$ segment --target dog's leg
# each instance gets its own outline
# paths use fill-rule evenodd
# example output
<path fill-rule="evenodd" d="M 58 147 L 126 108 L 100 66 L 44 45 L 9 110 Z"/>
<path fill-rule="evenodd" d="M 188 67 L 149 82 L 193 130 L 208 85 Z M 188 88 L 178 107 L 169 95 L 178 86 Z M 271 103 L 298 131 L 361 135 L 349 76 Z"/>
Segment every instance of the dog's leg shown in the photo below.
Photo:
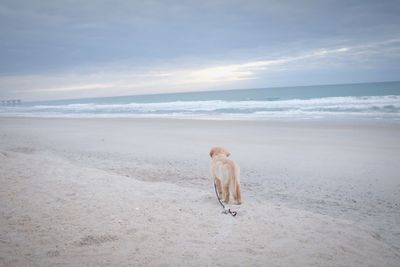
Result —
<path fill-rule="evenodd" d="M 229 196 L 230 198 L 229 189 L 229 182 L 226 182 L 228 183 L 224 184 L 223 190 L 224 198 L 224 202 L 227 203 L 229 202 Z"/>
<path fill-rule="evenodd" d="M 240 205 L 242 203 L 241 198 L 241 192 L 240 183 L 236 181 L 235 199 L 237 204 Z"/>
<path fill-rule="evenodd" d="M 233 198 L 238 205 L 241 204 L 241 200 L 240 183 L 234 178 L 233 177 L 230 181 L 230 187 Z"/>
<path fill-rule="evenodd" d="M 218 192 L 218 196 L 221 200 L 222 198 L 222 189 L 221 180 L 219 178 L 215 177 L 215 178 L 216 187 Z"/>

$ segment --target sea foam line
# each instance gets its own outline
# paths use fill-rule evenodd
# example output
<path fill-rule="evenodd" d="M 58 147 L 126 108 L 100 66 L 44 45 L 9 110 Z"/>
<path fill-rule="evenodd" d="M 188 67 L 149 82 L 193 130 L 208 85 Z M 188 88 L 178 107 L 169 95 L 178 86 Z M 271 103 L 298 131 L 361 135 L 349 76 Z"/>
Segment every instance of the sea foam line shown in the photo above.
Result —
<path fill-rule="evenodd" d="M 86 103 L 78 104 L 56 105 L 39 105 L 30 107 L 31 111 L 52 110 L 77 112 L 81 111 L 94 112 L 98 111 L 109 112 L 125 112 L 132 111 L 145 112 L 168 111 L 214 111 L 227 109 L 236 110 L 279 109 L 303 109 L 307 110 L 330 109 L 330 111 L 337 109 L 338 111 L 342 110 L 357 109 L 361 110 L 374 109 L 380 109 L 395 110 L 400 109 L 400 96 L 363 96 L 361 97 L 332 97 L 309 99 L 296 99 L 286 100 L 264 101 L 232 101 L 218 100 L 196 101 L 177 101 L 169 102 L 147 103 L 108 104 Z"/>

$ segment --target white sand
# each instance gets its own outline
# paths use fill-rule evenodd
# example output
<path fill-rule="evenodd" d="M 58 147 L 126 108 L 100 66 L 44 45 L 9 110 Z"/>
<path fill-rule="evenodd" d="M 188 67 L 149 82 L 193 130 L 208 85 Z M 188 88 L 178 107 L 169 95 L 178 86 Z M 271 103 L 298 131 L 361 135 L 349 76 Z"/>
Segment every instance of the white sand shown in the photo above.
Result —
<path fill-rule="evenodd" d="M 109 119 L 14 119 L 1 118 L 0 124 L 0 266 L 135 266 L 139 265 L 200 266 L 399 266 L 400 258 L 400 124 L 383 123 L 295 122 L 263 122 Z M 231 151 L 233 159 L 241 166 L 244 205 L 231 207 L 239 211 L 236 218 L 222 214 L 209 177 L 209 148 L 214 145 L 224 146 Z"/>

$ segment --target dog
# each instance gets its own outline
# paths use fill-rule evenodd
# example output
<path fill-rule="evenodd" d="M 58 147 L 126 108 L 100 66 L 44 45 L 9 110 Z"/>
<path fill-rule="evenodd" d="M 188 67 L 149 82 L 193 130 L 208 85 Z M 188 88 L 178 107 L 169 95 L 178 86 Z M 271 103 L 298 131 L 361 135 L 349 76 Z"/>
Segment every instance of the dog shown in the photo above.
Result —
<path fill-rule="evenodd" d="M 240 182 L 239 180 L 240 170 L 238 165 L 233 161 L 229 159 L 230 153 L 226 149 L 219 147 L 214 147 L 210 150 L 209 154 L 212 159 L 211 168 L 212 177 L 214 180 L 218 193 L 219 198 L 222 199 L 225 203 L 229 203 L 230 195 L 231 195 L 238 206 L 242 203 L 241 196 Z"/>

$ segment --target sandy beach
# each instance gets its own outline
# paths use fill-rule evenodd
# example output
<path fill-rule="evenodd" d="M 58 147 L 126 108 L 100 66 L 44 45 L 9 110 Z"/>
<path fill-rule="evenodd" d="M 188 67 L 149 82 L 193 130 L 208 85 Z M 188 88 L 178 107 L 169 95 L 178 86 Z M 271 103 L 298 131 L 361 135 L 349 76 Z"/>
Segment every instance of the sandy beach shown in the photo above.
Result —
<path fill-rule="evenodd" d="M 0 266 L 400 266 L 400 124 L 396 122 L 282 121 L 222 121 L 155 119 L 98 119 L 0 118 Z M 208 154 L 210 148 L 216 145 L 226 147 L 241 168 L 243 206 L 229 205 L 239 213 L 235 218 L 221 213 L 221 208 L 216 199 L 209 171 L 210 161 Z"/>

